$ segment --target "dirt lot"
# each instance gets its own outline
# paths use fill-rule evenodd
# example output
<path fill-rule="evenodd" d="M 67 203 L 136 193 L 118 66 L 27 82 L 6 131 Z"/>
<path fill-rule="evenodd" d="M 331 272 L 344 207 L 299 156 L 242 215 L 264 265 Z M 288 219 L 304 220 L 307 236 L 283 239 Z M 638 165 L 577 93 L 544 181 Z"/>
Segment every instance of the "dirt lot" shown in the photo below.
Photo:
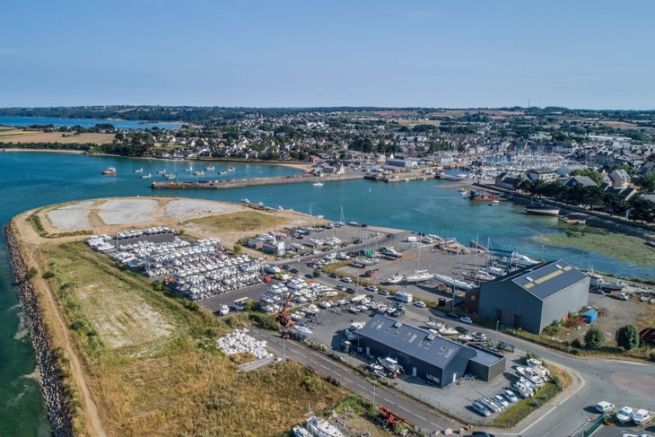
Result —
<path fill-rule="evenodd" d="M 78 134 L 55 132 L 32 131 L 19 129 L 0 130 L 0 143 L 16 143 L 20 144 L 31 143 L 50 143 L 73 144 L 85 143 L 96 144 L 107 144 L 112 142 L 114 138 L 114 134 L 93 133 L 84 133 Z"/>
<path fill-rule="evenodd" d="M 606 342 L 607 346 L 615 346 L 615 333 L 618 328 L 630 324 L 634 325 L 638 331 L 647 327 L 655 327 L 655 305 L 640 301 L 636 299 L 631 299 L 628 301 L 622 301 L 609 296 L 590 293 L 589 298 L 589 305 L 596 308 L 605 310 L 607 314 L 599 317 L 595 323 L 605 334 Z M 582 340 L 588 328 L 586 325 L 578 328 L 574 327 L 567 328 L 563 327 L 558 333 L 556 337 L 563 340 L 570 341 L 577 339 Z"/>

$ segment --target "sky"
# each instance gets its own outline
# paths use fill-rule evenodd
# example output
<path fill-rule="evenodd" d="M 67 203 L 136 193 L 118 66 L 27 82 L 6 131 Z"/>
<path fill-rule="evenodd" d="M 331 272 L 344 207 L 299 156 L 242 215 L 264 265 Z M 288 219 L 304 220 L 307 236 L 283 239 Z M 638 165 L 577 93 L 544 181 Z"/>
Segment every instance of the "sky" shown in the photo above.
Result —
<path fill-rule="evenodd" d="M 176 0 L 3 0 L 0 9 L 0 107 L 134 104 L 283 107 L 329 106 L 452 107 L 547 106 L 611 109 L 655 109 L 655 1 L 557 0 L 324 0 Z"/>

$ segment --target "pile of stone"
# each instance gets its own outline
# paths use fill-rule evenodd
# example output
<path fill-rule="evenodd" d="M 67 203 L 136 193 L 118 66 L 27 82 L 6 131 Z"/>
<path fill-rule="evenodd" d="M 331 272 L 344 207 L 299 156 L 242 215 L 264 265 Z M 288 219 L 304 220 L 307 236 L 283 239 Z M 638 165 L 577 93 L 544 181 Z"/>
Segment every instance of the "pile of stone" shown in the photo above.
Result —
<path fill-rule="evenodd" d="M 234 355 L 244 354 L 248 353 L 254 355 L 256 359 L 272 358 L 273 355 L 266 349 L 267 342 L 258 340 L 248 334 L 248 329 L 238 329 L 217 340 L 217 347 L 224 353 L 229 356 Z"/>

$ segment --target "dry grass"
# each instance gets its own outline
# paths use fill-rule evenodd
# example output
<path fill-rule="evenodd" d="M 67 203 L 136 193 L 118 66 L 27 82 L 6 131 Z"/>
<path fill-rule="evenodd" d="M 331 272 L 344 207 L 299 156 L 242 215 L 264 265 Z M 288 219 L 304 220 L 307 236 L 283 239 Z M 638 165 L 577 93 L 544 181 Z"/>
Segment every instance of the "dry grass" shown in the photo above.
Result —
<path fill-rule="evenodd" d="M 211 228 L 215 233 L 220 234 L 237 231 L 242 232 L 257 232 L 271 228 L 277 224 L 281 227 L 286 223 L 286 219 L 281 217 L 277 218 L 272 214 L 255 211 L 243 211 L 191 220 L 192 223 L 196 223 L 208 228 Z"/>
<path fill-rule="evenodd" d="M 275 229 L 281 231 L 285 225 L 291 222 L 290 218 L 286 216 L 286 213 L 273 213 L 250 210 L 242 211 L 195 219 L 185 223 L 185 229 L 192 235 L 200 237 L 220 235 L 221 241 L 228 246 L 232 246 L 240 240 L 246 237 L 259 233 L 271 231 Z"/>
<path fill-rule="evenodd" d="M 20 144 L 31 143 L 49 143 L 72 144 L 108 144 L 112 142 L 114 138 L 114 134 L 93 133 L 84 133 L 78 134 L 55 132 L 34 131 L 18 129 L 12 129 L 10 130 L 4 130 L 0 131 L 0 143 L 16 143 Z"/>
<path fill-rule="evenodd" d="M 179 435 L 264 436 L 276 435 L 302 420 L 309 404 L 316 412 L 327 408 L 345 398 L 345 392 L 324 381 L 309 370 L 293 362 L 281 362 L 250 373 L 237 373 L 235 364 L 216 350 L 215 341 L 218 335 L 228 330 L 227 326 L 202 310 L 184 304 L 182 300 L 154 291 L 146 279 L 116 266 L 107 258 L 91 251 L 82 243 L 67 243 L 57 247 L 42 248 L 50 270 L 56 274 L 48 283 L 66 309 L 65 313 L 72 324 L 81 320 L 89 324 L 89 328 L 72 330 L 88 373 L 86 378 L 99 410 L 105 428 L 110 435 Z M 59 291 L 65 283 L 73 293 L 66 296 Z M 101 341 L 90 342 L 88 338 L 93 330 Z M 152 317 L 148 320 L 142 319 L 144 305 Z M 106 341 L 108 332 L 119 344 Z M 162 335 L 162 323 L 167 325 L 167 333 Z M 121 348 L 120 332 L 126 337 Z"/>

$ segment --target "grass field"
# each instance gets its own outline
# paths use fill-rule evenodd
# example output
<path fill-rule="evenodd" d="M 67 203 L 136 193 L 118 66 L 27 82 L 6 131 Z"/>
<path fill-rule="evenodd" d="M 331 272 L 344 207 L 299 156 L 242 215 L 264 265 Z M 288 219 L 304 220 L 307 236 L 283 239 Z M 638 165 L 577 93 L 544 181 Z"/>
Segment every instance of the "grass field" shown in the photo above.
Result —
<path fill-rule="evenodd" d="M 269 214 L 256 211 L 241 211 L 210 217 L 202 218 L 191 220 L 192 223 L 198 224 L 210 229 L 216 233 L 235 232 L 233 231 L 246 232 L 258 232 L 263 229 L 265 230 L 271 228 L 276 225 L 281 228 L 287 221 L 285 218 L 279 217 L 276 218 L 273 214 Z"/>
<path fill-rule="evenodd" d="M 218 336 L 230 328 L 192 303 L 153 290 L 147 279 L 118 267 L 104 256 L 91 251 L 82 243 L 66 243 L 60 246 L 41 247 L 43 258 L 48 260 L 44 268 L 53 275 L 48 281 L 67 317 L 88 373 L 87 379 L 108 435 L 180 435 L 267 436 L 279 434 L 293 424 L 301 421 L 309 406 L 316 411 L 321 411 L 338 403 L 346 397 L 346 392 L 328 383 L 308 369 L 292 361 L 279 362 L 253 372 L 238 373 L 234 362 L 217 351 L 215 343 Z"/>
<path fill-rule="evenodd" d="M 537 240 L 543 243 L 554 246 L 575 248 L 580 250 L 597 252 L 604 255 L 646 266 L 655 266 L 655 249 L 644 244 L 643 240 L 636 237 L 623 234 L 615 233 L 602 229 L 585 226 L 579 226 L 559 225 L 560 228 L 565 231 L 565 235 L 552 235 L 537 237 Z"/>
<path fill-rule="evenodd" d="M 31 143 L 50 143 L 73 144 L 107 144 L 112 142 L 114 138 L 114 134 L 93 133 L 84 133 L 78 134 L 55 132 L 34 131 L 18 129 L 10 129 L 6 130 L 0 130 L 0 143 L 16 143 L 20 144 Z"/>

